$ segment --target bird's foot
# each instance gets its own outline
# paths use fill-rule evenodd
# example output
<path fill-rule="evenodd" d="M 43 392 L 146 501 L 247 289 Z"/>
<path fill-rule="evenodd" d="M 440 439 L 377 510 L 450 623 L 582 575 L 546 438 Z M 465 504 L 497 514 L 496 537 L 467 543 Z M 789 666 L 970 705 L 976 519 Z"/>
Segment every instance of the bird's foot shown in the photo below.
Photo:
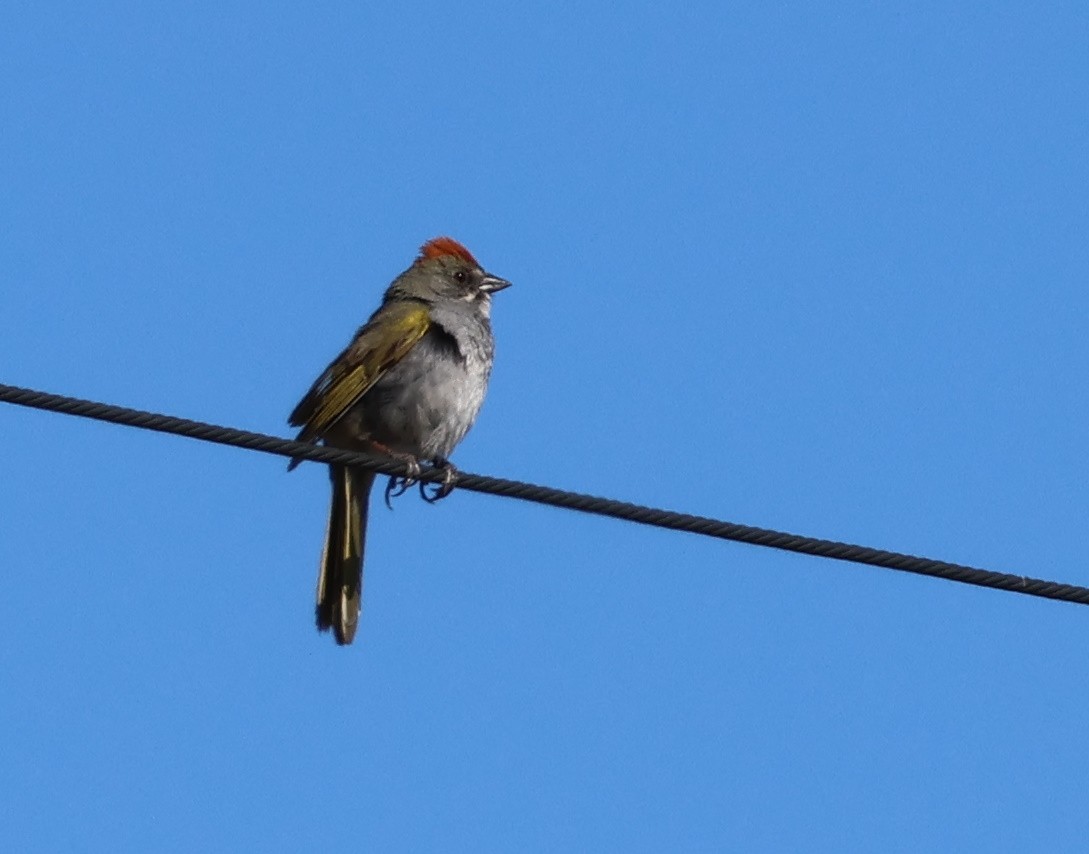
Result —
<path fill-rule="evenodd" d="M 430 483 L 420 482 L 419 486 L 422 498 L 427 502 L 433 504 L 449 495 L 452 491 L 458 474 L 456 467 L 444 458 L 436 458 L 431 461 L 434 468 L 443 470 L 443 480 L 438 483 Z"/>
<path fill-rule="evenodd" d="M 388 508 L 392 509 L 392 500 L 402 495 L 412 486 L 417 483 L 421 470 L 418 460 L 413 455 L 394 452 L 384 449 L 387 454 L 404 463 L 407 470 L 405 476 L 390 475 L 384 494 L 384 499 Z"/>

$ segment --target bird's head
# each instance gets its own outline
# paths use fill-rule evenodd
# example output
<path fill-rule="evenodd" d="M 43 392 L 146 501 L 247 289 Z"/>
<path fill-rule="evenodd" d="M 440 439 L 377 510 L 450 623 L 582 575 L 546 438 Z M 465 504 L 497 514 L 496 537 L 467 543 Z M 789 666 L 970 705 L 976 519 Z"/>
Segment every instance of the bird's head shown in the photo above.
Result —
<path fill-rule="evenodd" d="M 510 286 L 510 282 L 485 271 L 471 253 L 460 243 L 449 237 L 439 237 L 428 241 L 422 246 L 419 255 L 410 268 L 403 273 L 391 284 L 389 296 L 416 299 L 427 302 L 452 301 L 478 305 L 487 310 L 491 294 Z"/>

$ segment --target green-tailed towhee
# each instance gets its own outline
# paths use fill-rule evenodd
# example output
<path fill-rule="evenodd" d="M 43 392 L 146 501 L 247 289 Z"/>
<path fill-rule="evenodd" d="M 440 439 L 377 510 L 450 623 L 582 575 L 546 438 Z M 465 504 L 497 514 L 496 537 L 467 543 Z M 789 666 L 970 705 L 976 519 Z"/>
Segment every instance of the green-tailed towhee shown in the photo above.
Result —
<path fill-rule="evenodd" d="M 375 450 L 409 461 L 412 469 L 420 459 L 453 471 L 446 459 L 474 423 L 482 403 L 493 364 L 494 341 L 490 323 L 491 294 L 510 286 L 508 281 L 486 273 L 466 248 L 447 236 L 425 242 L 415 262 L 390 284 L 379 307 L 347 346 L 323 372 L 291 414 L 288 423 L 301 428 L 297 439 L 351 449 Z M 352 643 L 360 611 L 368 501 L 375 473 L 331 464 L 332 502 L 318 580 L 316 616 L 319 630 L 333 629 L 338 644 Z M 449 479 L 438 495 L 449 492 Z"/>

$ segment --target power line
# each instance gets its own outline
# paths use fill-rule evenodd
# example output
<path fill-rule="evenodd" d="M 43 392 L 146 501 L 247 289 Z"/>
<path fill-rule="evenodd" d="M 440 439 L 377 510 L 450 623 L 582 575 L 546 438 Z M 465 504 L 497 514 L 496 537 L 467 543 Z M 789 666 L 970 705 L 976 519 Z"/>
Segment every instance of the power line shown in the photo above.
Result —
<path fill-rule="evenodd" d="M 458 488 L 616 518 L 652 526 L 816 556 L 897 570 L 958 582 L 1085 605 L 1089 603 L 1089 588 L 998 572 L 845 543 L 797 535 L 623 502 L 519 481 L 459 472 L 454 483 Z M 405 463 L 357 452 L 316 445 L 176 417 L 0 384 L 0 401 L 8 403 L 192 438 L 286 457 L 357 466 L 392 476 L 405 475 Z M 444 472 L 423 470 L 420 474 L 421 481 L 441 483 Z"/>

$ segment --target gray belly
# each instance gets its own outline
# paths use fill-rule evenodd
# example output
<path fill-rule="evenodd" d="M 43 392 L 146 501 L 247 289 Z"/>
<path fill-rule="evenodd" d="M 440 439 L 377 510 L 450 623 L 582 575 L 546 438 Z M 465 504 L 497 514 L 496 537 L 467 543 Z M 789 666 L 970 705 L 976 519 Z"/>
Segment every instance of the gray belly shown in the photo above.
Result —
<path fill-rule="evenodd" d="M 490 366 L 473 354 L 463 357 L 453 340 L 441 333 L 429 331 L 413 349 L 369 390 L 346 419 L 354 436 L 370 438 L 396 451 L 427 459 L 448 457 L 473 424 L 484 399 Z"/>

